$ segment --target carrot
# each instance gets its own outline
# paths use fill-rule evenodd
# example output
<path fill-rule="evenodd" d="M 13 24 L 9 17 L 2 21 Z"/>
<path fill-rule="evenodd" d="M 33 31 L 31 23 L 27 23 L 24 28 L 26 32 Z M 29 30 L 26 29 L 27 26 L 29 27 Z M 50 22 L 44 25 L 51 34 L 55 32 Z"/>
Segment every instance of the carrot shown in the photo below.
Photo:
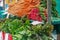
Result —
<path fill-rule="evenodd" d="M 18 2 L 13 5 L 10 6 L 8 10 L 8 12 L 12 14 L 20 17 L 25 15 L 29 14 L 30 10 L 34 8 L 35 7 L 36 7 L 40 4 L 40 0 L 19 0 Z"/>

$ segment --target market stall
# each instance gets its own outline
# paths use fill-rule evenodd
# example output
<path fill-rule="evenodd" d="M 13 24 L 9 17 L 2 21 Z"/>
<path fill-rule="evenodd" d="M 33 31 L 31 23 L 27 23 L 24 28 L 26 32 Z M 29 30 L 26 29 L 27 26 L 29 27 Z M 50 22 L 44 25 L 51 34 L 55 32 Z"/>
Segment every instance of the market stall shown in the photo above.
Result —
<path fill-rule="evenodd" d="M 57 11 L 56 11 L 55 7 L 56 5 L 54 0 L 50 1 L 52 0 L 4 0 L 3 3 L 3 9 L 1 9 L 0 14 L 0 18 L 1 16 L 0 21 L 0 29 L 2 32 L 1 33 L 2 35 L 1 36 L 5 34 L 6 34 L 7 34 L 7 38 L 4 37 L 4 36 L 1 38 L 0 39 L 4 39 L 4 38 L 8 40 L 52 40 L 53 38 L 51 34 L 53 30 L 54 26 L 53 28 L 52 22 L 54 25 L 55 21 L 54 19 L 53 21 L 53 17 L 56 17 L 54 18 L 58 17 Z M 2 34 L 3 32 L 4 34 Z"/>

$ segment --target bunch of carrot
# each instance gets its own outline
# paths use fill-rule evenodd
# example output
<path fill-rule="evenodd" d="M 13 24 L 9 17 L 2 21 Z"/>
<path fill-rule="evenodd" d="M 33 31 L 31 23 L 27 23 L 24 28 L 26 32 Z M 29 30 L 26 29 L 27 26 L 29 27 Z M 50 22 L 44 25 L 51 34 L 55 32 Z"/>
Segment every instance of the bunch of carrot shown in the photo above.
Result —
<path fill-rule="evenodd" d="M 40 4 L 40 0 L 20 0 L 14 4 L 10 4 L 9 7 L 8 12 L 11 14 L 15 15 L 19 17 L 21 17 L 25 15 L 29 14 L 32 9 L 39 6 Z"/>

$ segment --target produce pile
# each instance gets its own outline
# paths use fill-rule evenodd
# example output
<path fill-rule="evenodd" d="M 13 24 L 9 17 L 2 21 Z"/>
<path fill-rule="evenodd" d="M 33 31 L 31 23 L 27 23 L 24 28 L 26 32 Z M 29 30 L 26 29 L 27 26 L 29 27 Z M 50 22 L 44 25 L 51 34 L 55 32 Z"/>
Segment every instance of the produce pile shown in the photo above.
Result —
<path fill-rule="evenodd" d="M 48 20 L 46 19 L 47 15 L 47 0 L 21 0 L 23 1 L 20 0 L 19 1 L 13 4 L 9 4 L 9 8 L 8 11 L 9 13 L 19 17 L 25 16 L 26 15 L 27 16 L 31 14 L 29 13 L 34 13 L 36 12 L 31 12 L 32 10 L 37 9 L 38 9 L 38 12 L 36 13 L 39 13 L 41 17 L 40 18 L 42 17 L 43 20 Z M 56 9 L 55 10 L 56 4 L 55 0 L 52 0 L 52 8 L 51 6 L 52 10 L 51 13 L 53 18 L 54 17 L 58 17 L 58 13 Z M 14 11 L 13 12 L 13 10 L 14 10 Z"/>
<path fill-rule="evenodd" d="M 29 13 L 32 9 L 37 7 L 40 3 L 40 0 L 20 0 L 14 4 L 10 4 L 9 6 L 10 6 L 8 10 L 8 12 L 20 17 L 25 15 L 29 14 Z"/>
<path fill-rule="evenodd" d="M 23 1 L 20 0 L 19 1 L 13 4 L 9 4 L 9 7 L 8 11 L 9 13 L 15 15 L 13 16 L 9 16 L 9 18 L 7 19 L 1 19 L 0 22 L 0 30 L 4 32 L 9 33 L 12 35 L 13 39 L 14 40 L 52 40 L 52 38 L 51 34 L 53 30 L 53 25 L 52 25 L 48 23 L 47 22 L 47 15 L 48 17 L 47 12 L 47 0 L 21 0 Z M 53 4 L 52 9 L 52 16 L 57 17 L 57 15 L 58 17 L 57 12 L 55 8 L 56 5 L 54 0 L 52 0 L 52 6 Z M 30 24 L 35 21 L 42 22 L 43 20 L 44 24 L 38 24 L 36 25 Z M 56 14 L 56 15 L 55 16 L 55 14 Z"/>
<path fill-rule="evenodd" d="M 30 24 L 30 20 L 28 20 L 22 21 L 25 19 L 18 20 L 20 19 L 13 19 L 15 20 L 10 19 L 6 19 L 4 20 L 0 20 L 3 22 L 0 22 L 0 29 L 4 32 L 12 34 L 13 38 L 13 40 L 52 40 L 51 33 L 53 29 L 53 26 L 47 23 L 42 25 L 41 24 L 35 25 Z"/>

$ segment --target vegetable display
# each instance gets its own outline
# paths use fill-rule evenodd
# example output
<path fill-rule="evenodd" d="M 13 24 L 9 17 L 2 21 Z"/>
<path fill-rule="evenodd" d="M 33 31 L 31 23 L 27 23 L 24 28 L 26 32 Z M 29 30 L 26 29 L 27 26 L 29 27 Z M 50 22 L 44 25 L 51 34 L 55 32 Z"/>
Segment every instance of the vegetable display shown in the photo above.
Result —
<path fill-rule="evenodd" d="M 9 15 L 8 20 L 7 18 L 3 19 L 0 19 L 0 29 L 2 32 L 11 34 L 9 37 L 10 40 L 12 40 L 13 37 L 13 40 L 52 40 L 52 35 L 51 34 L 54 28 L 53 25 L 48 23 L 47 20 L 48 15 L 47 12 L 47 0 L 19 0 L 16 2 L 13 0 L 11 1 L 14 1 L 10 3 L 10 1 L 8 0 L 6 0 L 6 5 L 7 3 L 9 7 L 7 13 L 8 11 Z M 56 5 L 54 0 L 52 0 L 52 8 L 51 6 L 52 12 L 51 11 L 52 17 L 58 17 L 57 11 L 56 11 L 55 7 Z M 44 23 L 42 24 L 38 24 L 37 22 L 37 25 L 32 25 L 32 21 L 33 23 L 35 21 L 36 23 L 36 21 L 40 23 Z M 1 13 L 1 15 L 4 15 L 2 13 Z M 12 14 L 12 15 L 11 16 L 11 14 Z M 11 37 L 11 38 L 10 39 L 10 37 Z M 1 16 L 1 17 L 2 17 L 2 16 Z"/>
<path fill-rule="evenodd" d="M 53 26 L 47 23 L 43 25 L 40 24 L 36 25 L 35 26 L 30 24 L 30 20 L 26 20 L 24 21 L 17 19 L 11 20 L 13 19 L 6 19 L 0 23 L 1 25 L 0 26 L 2 30 L 3 31 L 7 33 L 8 33 L 12 34 L 13 38 L 13 40 L 42 40 L 40 39 L 45 40 L 43 39 L 48 40 L 52 40 L 51 33 L 53 30 Z M 3 24 L 3 22 L 4 22 L 4 23 Z"/>

